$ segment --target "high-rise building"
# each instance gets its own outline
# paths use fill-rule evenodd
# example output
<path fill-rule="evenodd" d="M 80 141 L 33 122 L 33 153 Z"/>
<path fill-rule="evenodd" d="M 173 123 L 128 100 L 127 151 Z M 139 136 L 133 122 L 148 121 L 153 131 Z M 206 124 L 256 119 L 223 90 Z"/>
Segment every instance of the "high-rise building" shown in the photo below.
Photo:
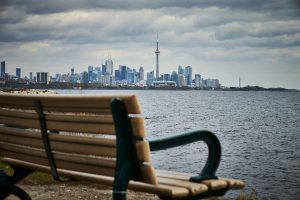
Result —
<path fill-rule="evenodd" d="M 93 66 L 89 66 L 88 69 L 88 80 L 91 81 L 93 80 Z"/>
<path fill-rule="evenodd" d="M 139 81 L 144 80 L 144 70 L 142 65 L 139 69 L 139 80 L 141 80 Z"/>
<path fill-rule="evenodd" d="M 160 52 L 158 48 L 158 34 L 157 36 L 157 48 L 155 52 L 156 56 L 156 80 L 159 81 L 159 56 Z"/>
<path fill-rule="evenodd" d="M 84 71 L 83 73 L 82 71 L 81 78 L 81 82 L 86 84 L 89 83 L 89 76 L 88 72 Z"/>
<path fill-rule="evenodd" d="M 201 75 L 199 74 L 195 74 L 195 87 L 202 87 L 202 83 L 200 82 L 202 82 L 201 79 Z"/>
<path fill-rule="evenodd" d="M 33 80 L 33 73 L 31 72 L 30 71 L 29 76 L 30 80 Z"/>
<path fill-rule="evenodd" d="M 106 65 L 103 65 L 102 63 L 102 75 L 105 75 L 106 73 Z"/>
<path fill-rule="evenodd" d="M 74 68 L 71 68 L 71 76 L 74 76 Z"/>
<path fill-rule="evenodd" d="M 186 86 L 186 79 L 184 75 L 182 74 L 178 74 L 178 87 L 181 87 Z"/>
<path fill-rule="evenodd" d="M 170 81 L 171 79 L 171 75 L 169 74 L 163 74 L 163 79 L 161 80 L 166 81 Z"/>
<path fill-rule="evenodd" d="M 16 76 L 19 80 L 21 77 L 21 68 L 16 68 Z"/>
<path fill-rule="evenodd" d="M 127 67 L 124 65 L 119 65 L 120 75 L 120 80 L 127 80 L 127 75 L 128 77 L 127 72 Z"/>
<path fill-rule="evenodd" d="M 5 61 L 2 61 L 1 64 L 1 70 L 0 73 L 1 71 L 0 75 L 3 76 L 5 75 Z"/>
<path fill-rule="evenodd" d="M 182 66 L 178 66 L 178 76 L 180 74 L 184 74 L 184 68 Z"/>
<path fill-rule="evenodd" d="M 118 81 L 120 80 L 120 70 L 115 70 L 115 80 Z"/>
<path fill-rule="evenodd" d="M 146 82 L 148 86 L 149 86 L 153 85 L 154 79 L 154 71 L 150 71 L 152 72 L 148 72 L 147 75 L 147 82 Z"/>
<path fill-rule="evenodd" d="M 185 76 L 187 85 L 190 86 L 192 85 L 192 67 L 191 66 L 187 66 L 186 68 L 185 66 Z"/>
<path fill-rule="evenodd" d="M 113 75 L 113 61 L 110 59 L 109 59 L 105 61 L 106 71 L 109 75 Z"/>
<path fill-rule="evenodd" d="M 172 81 L 176 82 L 177 87 L 178 85 L 178 73 L 177 75 L 176 71 L 173 71 L 171 75 L 171 81 Z"/>
<path fill-rule="evenodd" d="M 49 84 L 49 73 L 47 72 L 37 72 L 37 78 L 36 82 L 45 84 Z"/>

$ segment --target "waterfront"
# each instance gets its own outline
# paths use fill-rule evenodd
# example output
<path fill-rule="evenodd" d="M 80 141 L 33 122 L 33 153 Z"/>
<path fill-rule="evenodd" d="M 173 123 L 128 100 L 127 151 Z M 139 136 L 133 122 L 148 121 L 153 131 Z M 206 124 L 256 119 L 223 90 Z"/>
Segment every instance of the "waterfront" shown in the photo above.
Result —
<path fill-rule="evenodd" d="M 207 129 L 216 133 L 222 143 L 222 161 L 216 175 L 220 176 L 244 179 L 247 184 L 246 193 L 253 188 L 257 191 L 260 199 L 297 199 L 300 195 L 300 140 L 299 136 L 300 120 L 300 92 L 280 92 L 250 91 L 246 92 L 204 91 L 154 91 L 148 90 L 144 91 L 136 90 L 82 90 L 80 93 L 87 94 L 115 94 L 134 93 L 138 95 L 146 121 L 149 138 L 153 138 L 170 135 L 194 129 Z M 205 144 L 199 143 L 194 143 L 183 147 L 154 153 L 151 157 L 156 168 L 167 169 L 197 173 L 205 161 L 207 152 Z M 56 90 L 60 93 L 69 94 L 79 94 L 78 90 Z M 235 196 L 238 192 L 229 192 L 226 196 Z"/>

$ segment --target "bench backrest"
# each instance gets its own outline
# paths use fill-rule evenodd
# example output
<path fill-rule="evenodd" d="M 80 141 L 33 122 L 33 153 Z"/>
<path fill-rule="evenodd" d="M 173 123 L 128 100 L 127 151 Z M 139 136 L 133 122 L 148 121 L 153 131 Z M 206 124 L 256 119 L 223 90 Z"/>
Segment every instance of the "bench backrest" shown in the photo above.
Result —
<path fill-rule="evenodd" d="M 87 96 L 83 95 L 79 96 L 69 95 L 32 95 L 0 94 L 0 156 L 38 164 L 45 166 L 49 166 L 49 159 L 45 150 L 45 143 L 41 133 L 44 128 L 46 128 L 52 154 L 57 168 L 108 176 L 114 176 L 116 164 L 116 147 L 115 126 L 111 109 L 111 102 L 113 98 L 119 98 L 125 103 L 134 136 L 138 140 L 133 140 L 139 165 L 138 180 L 147 183 L 156 184 L 156 178 L 153 166 L 151 164 L 149 145 L 145 139 L 146 135 L 144 119 L 140 116 L 141 111 L 136 95 Z"/>

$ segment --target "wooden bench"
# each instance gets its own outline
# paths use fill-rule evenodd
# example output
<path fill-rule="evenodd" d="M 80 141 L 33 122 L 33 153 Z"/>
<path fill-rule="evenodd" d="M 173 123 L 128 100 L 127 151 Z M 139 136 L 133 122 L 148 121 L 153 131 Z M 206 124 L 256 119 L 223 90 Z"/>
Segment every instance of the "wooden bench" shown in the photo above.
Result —
<path fill-rule="evenodd" d="M 0 156 L 3 162 L 10 164 L 14 170 L 14 174 L 9 177 L 2 171 L 0 177 L 0 192 L 3 198 L 10 193 L 14 194 L 22 199 L 30 199 L 29 195 L 15 184 L 34 171 L 50 172 L 57 181 L 63 176 L 78 180 L 82 180 L 112 186 L 114 199 L 126 199 L 126 189 L 156 194 L 162 199 L 198 199 L 210 196 L 220 196 L 230 189 L 240 189 L 244 187 L 243 181 L 225 178 L 219 178 L 215 176 L 221 157 L 221 147 L 219 141 L 215 135 L 208 131 L 194 131 L 171 137 L 147 141 L 144 119 L 141 115 L 141 110 L 136 95 L 89 96 L 59 95 L 30 95 L 0 94 Z M 206 142 L 209 150 L 207 162 L 199 175 L 159 170 L 155 170 L 151 163 L 150 150 L 155 151 L 175 147 L 201 140 Z"/>

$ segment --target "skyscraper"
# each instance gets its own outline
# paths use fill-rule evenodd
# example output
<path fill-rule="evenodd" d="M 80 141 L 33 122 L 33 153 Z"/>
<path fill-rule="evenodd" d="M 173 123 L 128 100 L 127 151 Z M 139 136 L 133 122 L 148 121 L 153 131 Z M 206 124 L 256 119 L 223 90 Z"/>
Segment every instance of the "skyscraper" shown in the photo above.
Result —
<path fill-rule="evenodd" d="M 185 76 L 187 85 L 190 86 L 192 85 L 192 67 L 191 66 L 187 66 L 186 68 L 185 66 Z"/>
<path fill-rule="evenodd" d="M 48 84 L 49 82 L 49 73 L 47 72 L 37 72 L 37 80 L 35 80 L 39 83 Z"/>
<path fill-rule="evenodd" d="M 148 72 L 147 75 L 147 85 L 149 86 L 153 85 L 154 77 L 154 71 L 150 71 L 152 72 Z"/>
<path fill-rule="evenodd" d="M 20 79 L 21 77 L 21 68 L 16 68 L 16 77 Z"/>
<path fill-rule="evenodd" d="M 93 80 L 93 76 L 92 78 L 93 74 L 93 66 L 89 66 L 88 69 L 88 80 L 91 81 Z"/>
<path fill-rule="evenodd" d="M 159 56 L 160 52 L 158 48 L 158 34 L 157 37 L 157 48 L 155 52 L 156 56 L 156 79 L 158 82 L 159 78 Z"/>
<path fill-rule="evenodd" d="M 201 87 L 202 86 L 201 79 L 201 75 L 199 74 L 195 74 L 195 87 Z"/>
<path fill-rule="evenodd" d="M 178 74 L 184 74 L 184 70 L 182 66 L 178 66 Z"/>
<path fill-rule="evenodd" d="M 109 59 L 105 61 L 106 71 L 109 75 L 113 75 L 113 62 L 109 57 Z"/>
<path fill-rule="evenodd" d="M 1 64 L 1 70 L 0 73 L 1 71 L 0 75 L 2 76 L 5 75 L 5 61 L 2 61 Z"/>
<path fill-rule="evenodd" d="M 142 66 L 139 68 L 139 80 L 144 80 L 144 70 Z"/>

